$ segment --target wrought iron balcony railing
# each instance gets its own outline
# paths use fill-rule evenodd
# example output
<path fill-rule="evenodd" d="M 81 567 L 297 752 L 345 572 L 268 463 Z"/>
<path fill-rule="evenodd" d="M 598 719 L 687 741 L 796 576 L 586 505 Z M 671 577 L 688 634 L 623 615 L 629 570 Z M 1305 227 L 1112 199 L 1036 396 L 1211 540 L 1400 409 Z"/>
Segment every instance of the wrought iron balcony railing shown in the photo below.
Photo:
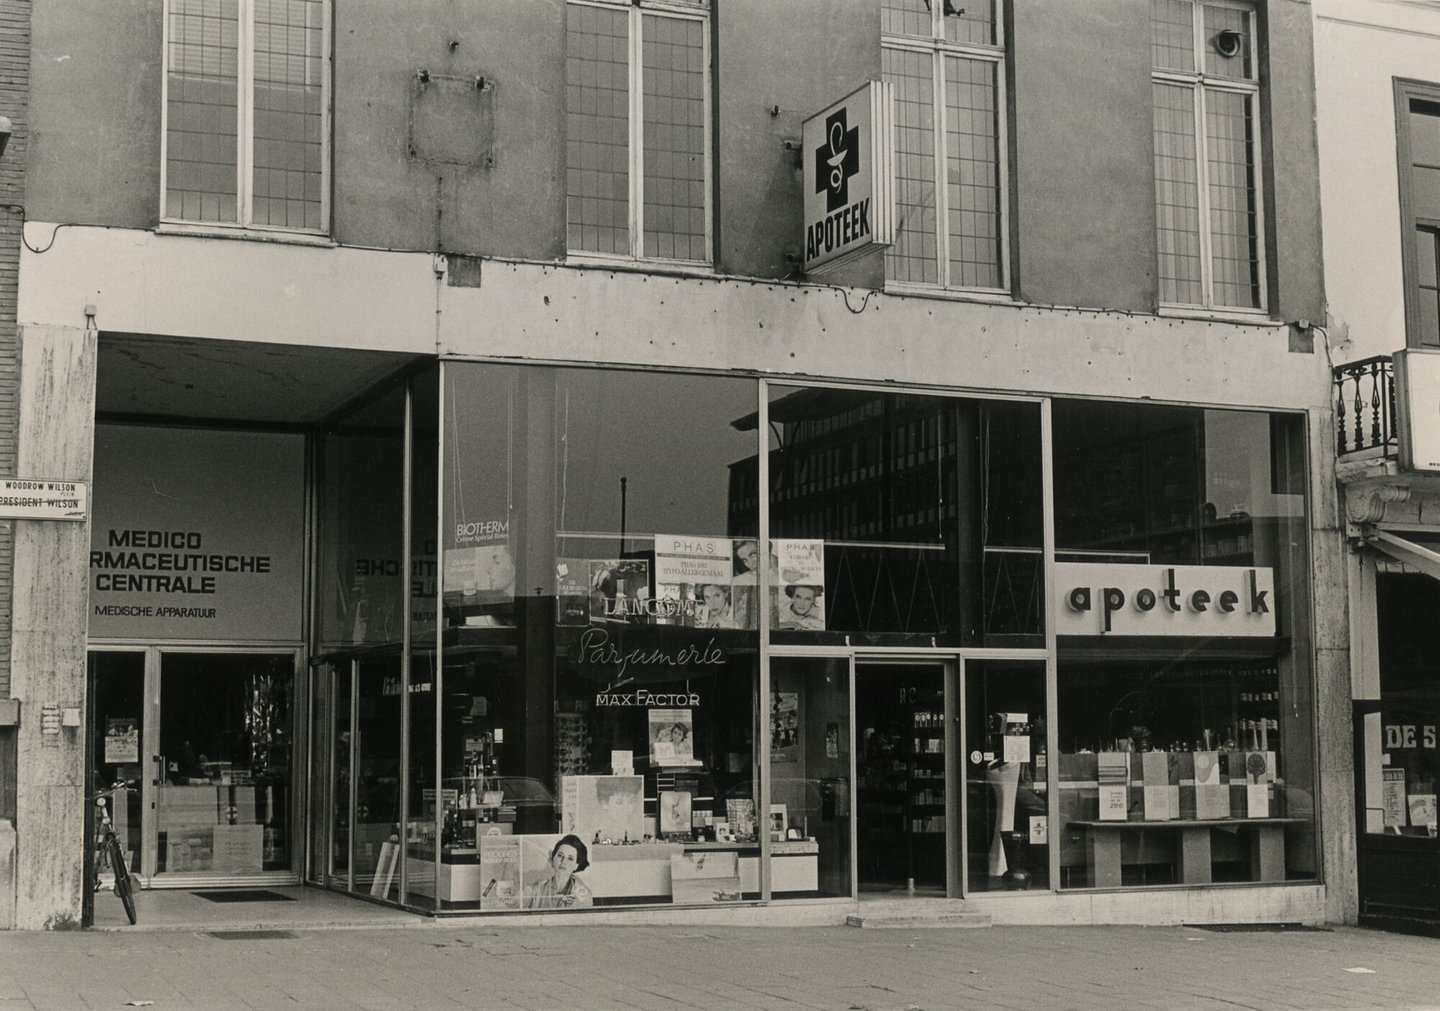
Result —
<path fill-rule="evenodd" d="M 1391 458 L 1398 455 L 1393 367 L 1391 356 L 1377 356 L 1334 367 L 1333 373 L 1336 401 L 1337 457 L 1378 450 L 1369 455 Z"/>

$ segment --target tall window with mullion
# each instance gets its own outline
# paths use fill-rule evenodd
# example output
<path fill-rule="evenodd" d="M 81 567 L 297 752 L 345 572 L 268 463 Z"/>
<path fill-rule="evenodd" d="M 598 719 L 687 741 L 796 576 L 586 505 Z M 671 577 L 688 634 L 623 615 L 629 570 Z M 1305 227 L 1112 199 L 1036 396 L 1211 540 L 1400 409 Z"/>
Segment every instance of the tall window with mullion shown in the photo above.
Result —
<path fill-rule="evenodd" d="M 1404 80 L 1396 82 L 1397 120 L 1397 147 L 1400 159 L 1400 191 L 1402 215 L 1412 234 L 1402 236 L 1408 347 L 1440 348 L 1440 85 Z"/>
<path fill-rule="evenodd" d="M 567 15 L 567 217 L 570 252 L 702 263 L 710 260 L 708 112 L 708 3 L 633 4 L 608 0 L 569 3 Z"/>
<path fill-rule="evenodd" d="M 1265 275 L 1258 106 L 1260 83 L 1254 52 L 1255 12 L 1248 6 L 1187 0 L 1152 0 L 1152 37 L 1156 218 L 1161 305 L 1260 311 L 1265 308 Z"/>
<path fill-rule="evenodd" d="M 896 90 L 896 238 L 886 258 L 889 281 L 968 290 L 1003 291 L 1006 285 L 1003 187 L 1001 177 L 1004 52 L 994 2 L 958 3 L 923 0 L 882 0 L 882 73 Z"/>
<path fill-rule="evenodd" d="M 326 182 L 326 105 L 328 93 L 325 51 L 329 0 L 169 0 L 166 24 L 163 219 L 173 221 L 316 232 L 328 228 Z"/>

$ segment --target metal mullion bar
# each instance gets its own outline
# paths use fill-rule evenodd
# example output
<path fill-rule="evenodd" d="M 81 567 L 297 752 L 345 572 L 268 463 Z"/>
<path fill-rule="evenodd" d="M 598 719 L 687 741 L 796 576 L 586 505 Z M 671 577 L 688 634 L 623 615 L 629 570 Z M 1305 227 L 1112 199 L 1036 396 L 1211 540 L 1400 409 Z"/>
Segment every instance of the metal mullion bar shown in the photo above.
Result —
<path fill-rule="evenodd" d="M 326 0 L 321 12 L 321 64 L 320 69 L 321 89 L 320 170 L 320 232 L 330 234 L 331 194 L 331 151 L 333 71 L 333 29 L 334 7 L 330 0 Z"/>
<path fill-rule="evenodd" d="M 1214 308 L 1215 298 L 1213 289 L 1212 242 L 1211 230 L 1207 130 L 1205 115 L 1204 87 L 1199 84 L 1192 86 L 1192 106 L 1194 110 L 1195 126 L 1194 135 L 1195 145 L 1197 213 L 1201 260 L 1200 269 L 1202 305 L 1207 308 Z"/>
<path fill-rule="evenodd" d="M 850 812 L 849 831 L 850 899 L 859 901 L 858 879 L 858 789 L 857 768 L 858 758 L 855 743 L 857 739 L 856 712 L 856 660 L 853 652 L 846 658 L 847 670 L 848 698 L 847 719 L 849 726 L 849 739 L 847 743 L 849 754 L 848 796 L 846 800 Z"/>
<path fill-rule="evenodd" d="M 408 901 L 411 758 L 410 750 L 411 734 L 412 633 L 410 616 L 413 612 L 410 599 L 413 566 L 412 525 L 413 427 L 413 380 L 406 379 L 403 420 L 401 533 L 404 618 L 402 625 L 401 696 L 399 828 L 400 866 L 398 899 L 403 905 Z M 436 797 L 438 809 L 440 795 L 437 788 Z"/>
<path fill-rule="evenodd" d="M 170 217 L 168 210 L 168 162 L 169 158 L 168 105 L 169 81 L 171 74 L 171 56 L 170 43 L 173 0 L 166 0 L 162 20 L 162 62 L 160 108 L 160 122 L 161 154 L 159 172 L 159 219 L 163 221 Z"/>
<path fill-rule="evenodd" d="M 1205 118 L 1204 85 L 1204 3 L 1193 3 L 1192 8 L 1192 59 L 1195 65 L 1195 76 L 1191 84 L 1194 121 L 1195 152 L 1197 191 L 1197 211 L 1201 256 L 1200 273 L 1202 305 L 1208 309 L 1214 306 L 1211 223 L 1210 214 L 1208 148 L 1206 141 L 1207 127 Z"/>
<path fill-rule="evenodd" d="M 444 669 L 444 567 L 441 563 L 435 570 L 437 612 L 434 658 L 432 662 L 435 700 L 433 716 L 435 808 L 433 828 L 435 885 L 434 910 L 438 913 L 440 908 L 439 888 L 443 821 L 443 778 L 442 774 L 443 728 Z M 447 378 L 447 362 L 441 360 L 438 368 L 436 419 L 437 427 L 436 450 L 436 507 L 434 516 L 436 545 L 444 545 L 444 515 L 446 470 L 445 461 L 446 438 L 450 435 L 446 425 Z"/>
<path fill-rule="evenodd" d="M 253 220 L 253 176 L 254 84 L 254 10 L 252 0 L 238 0 L 237 25 L 237 224 L 248 227 Z"/>
<path fill-rule="evenodd" d="M 999 219 L 996 223 L 999 241 L 999 269 L 1000 289 L 1008 293 L 1010 289 L 1009 250 L 1009 225 L 1010 211 L 1008 197 L 1009 188 L 1008 149 L 1008 91 L 1002 51 L 994 60 L 996 78 L 995 113 L 996 151 Z"/>
<path fill-rule="evenodd" d="M 942 288 L 951 288 L 950 275 L 948 198 L 947 180 L 949 155 L 946 143 L 948 120 L 945 87 L 946 73 L 944 52 L 933 44 L 930 48 L 932 63 L 932 105 L 935 113 L 932 118 L 933 146 L 935 153 L 933 170 L 936 224 L 935 233 L 937 264 L 937 276 Z"/>
<path fill-rule="evenodd" d="M 770 685 L 770 665 L 772 654 L 769 611 L 770 573 L 769 557 L 772 544 L 770 527 L 769 426 L 769 383 L 761 378 L 757 383 L 757 546 L 761 551 L 757 582 L 757 623 L 759 627 L 759 649 L 758 708 L 755 731 L 756 742 L 757 781 L 751 786 L 756 803 L 755 815 L 759 840 L 759 876 L 760 898 L 763 903 L 771 902 L 771 854 L 768 811 L 771 784 Z"/>
<path fill-rule="evenodd" d="M 705 263 L 713 263 L 716 259 L 713 243 L 713 187 L 714 181 L 712 144 L 713 120 L 711 108 L 711 79 L 710 20 L 708 16 L 700 19 L 702 28 L 702 106 L 703 210 Z"/>
<path fill-rule="evenodd" d="M 643 254 L 644 153 L 643 92 L 644 78 L 643 55 L 643 10 L 633 5 L 629 13 L 629 29 L 628 50 L 630 62 L 629 85 L 629 197 L 630 257 L 638 260 Z"/>
<path fill-rule="evenodd" d="M 1047 840 L 1056 840 L 1062 827 L 1060 821 L 1058 738 L 1058 676 L 1056 611 L 1054 588 L 1056 577 L 1053 429 L 1053 399 L 1047 398 L 1041 401 L 1040 421 L 1042 480 L 1041 501 L 1042 507 L 1043 585 L 1043 613 L 1045 636 L 1045 665 L 1047 782 Z M 1052 841 L 1048 847 L 1048 870 L 1051 892 L 1060 890 L 1060 846 Z"/>
<path fill-rule="evenodd" d="M 358 784 L 357 779 L 359 756 L 361 745 L 358 716 L 360 665 L 359 659 L 353 659 L 349 661 L 350 667 L 350 690 L 349 723 L 350 746 L 347 753 L 348 767 L 346 891 L 353 893 L 355 885 L 356 815 L 358 804 Z"/>

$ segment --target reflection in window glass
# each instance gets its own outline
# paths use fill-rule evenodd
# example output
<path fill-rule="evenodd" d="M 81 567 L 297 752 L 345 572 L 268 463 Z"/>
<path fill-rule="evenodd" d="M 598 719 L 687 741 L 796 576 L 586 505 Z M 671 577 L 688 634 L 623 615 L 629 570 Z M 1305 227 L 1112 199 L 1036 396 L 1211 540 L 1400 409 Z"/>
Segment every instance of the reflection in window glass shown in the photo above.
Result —
<path fill-rule="evenodd" d="M 1048 770 L 1046 747 L 1046 707 L 1044 662 L 984 661 L 970 660 L 965 663 L 966 794 L 967 886 L 969 892 L 1049 889 Z"/>
<path fill-rule="evenodd" d="M 703 377 L 449 363 L 445 370 L 441 565 L 445 651 L 441 705 L 441 905 L 495 911 L 648 903 L 708 903 L 758 897 L 760 843 L 754 765 L 758 677 L 758 558 L 753 512 L 756 490 L 756 383 Z M 685 404 L 685 422 L 671 424 L 661 406 Z"/>
<path fill-rule="evenodd" d="M 406 587 L 402 574 L 403 530 L 403 472 L 404 390 L 395 389 L 338 423 L 320 439 L 319 620 L 321 641 L 329 645 L 399 643 L 404 633 Z"/>
<path fill-rule="evenodd" d="M 851 892 L 850 834 L 851 830 L 850 793 L 851 742 L 849 660 L 834 658 L 776 658 L 771 665 L 770 810 L 772 814 L 771 861 L 771 890 L 774 897 L 850 896 Z"/>
<path fill-rule="evenodd" d="M 768 621 L 780 641 L 823 641 L 829 633 L 862 634 L 891 642 L 930 645 L 935 637 L 964 642 L 1000 635 L 1038 635 L 1040 628 L 1040 480 L 1038 407 L 1031 405 L 833 389 L 799 389 L 775 386 L 771 392 L 770 429 L 772 597 Z M 965 586 L 984 586 L 984 594 L 961 592 Z"/>

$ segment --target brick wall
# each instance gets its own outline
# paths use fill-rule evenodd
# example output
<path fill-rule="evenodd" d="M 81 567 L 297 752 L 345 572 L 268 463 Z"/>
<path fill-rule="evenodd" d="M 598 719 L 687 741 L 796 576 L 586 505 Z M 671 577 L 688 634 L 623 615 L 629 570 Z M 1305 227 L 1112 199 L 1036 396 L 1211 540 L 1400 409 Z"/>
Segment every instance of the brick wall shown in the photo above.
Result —
<path fill-rule="evenodd" d="M 26 153 L 31 0 L 0 0 L 0 114 L 12 120 L 14 133 L 0 162 L 0 205 L 12 205 L 0 209 L 0 476 L 15 476 L 18 378 L 18 340 L 16 321 L 19 257 L 23 216 L 16 208 L 24 202 L 24 165 Z M 10 695 L 10 657 L 13 548 L 13 523 L 0 519 L 0 698 Z"/>

